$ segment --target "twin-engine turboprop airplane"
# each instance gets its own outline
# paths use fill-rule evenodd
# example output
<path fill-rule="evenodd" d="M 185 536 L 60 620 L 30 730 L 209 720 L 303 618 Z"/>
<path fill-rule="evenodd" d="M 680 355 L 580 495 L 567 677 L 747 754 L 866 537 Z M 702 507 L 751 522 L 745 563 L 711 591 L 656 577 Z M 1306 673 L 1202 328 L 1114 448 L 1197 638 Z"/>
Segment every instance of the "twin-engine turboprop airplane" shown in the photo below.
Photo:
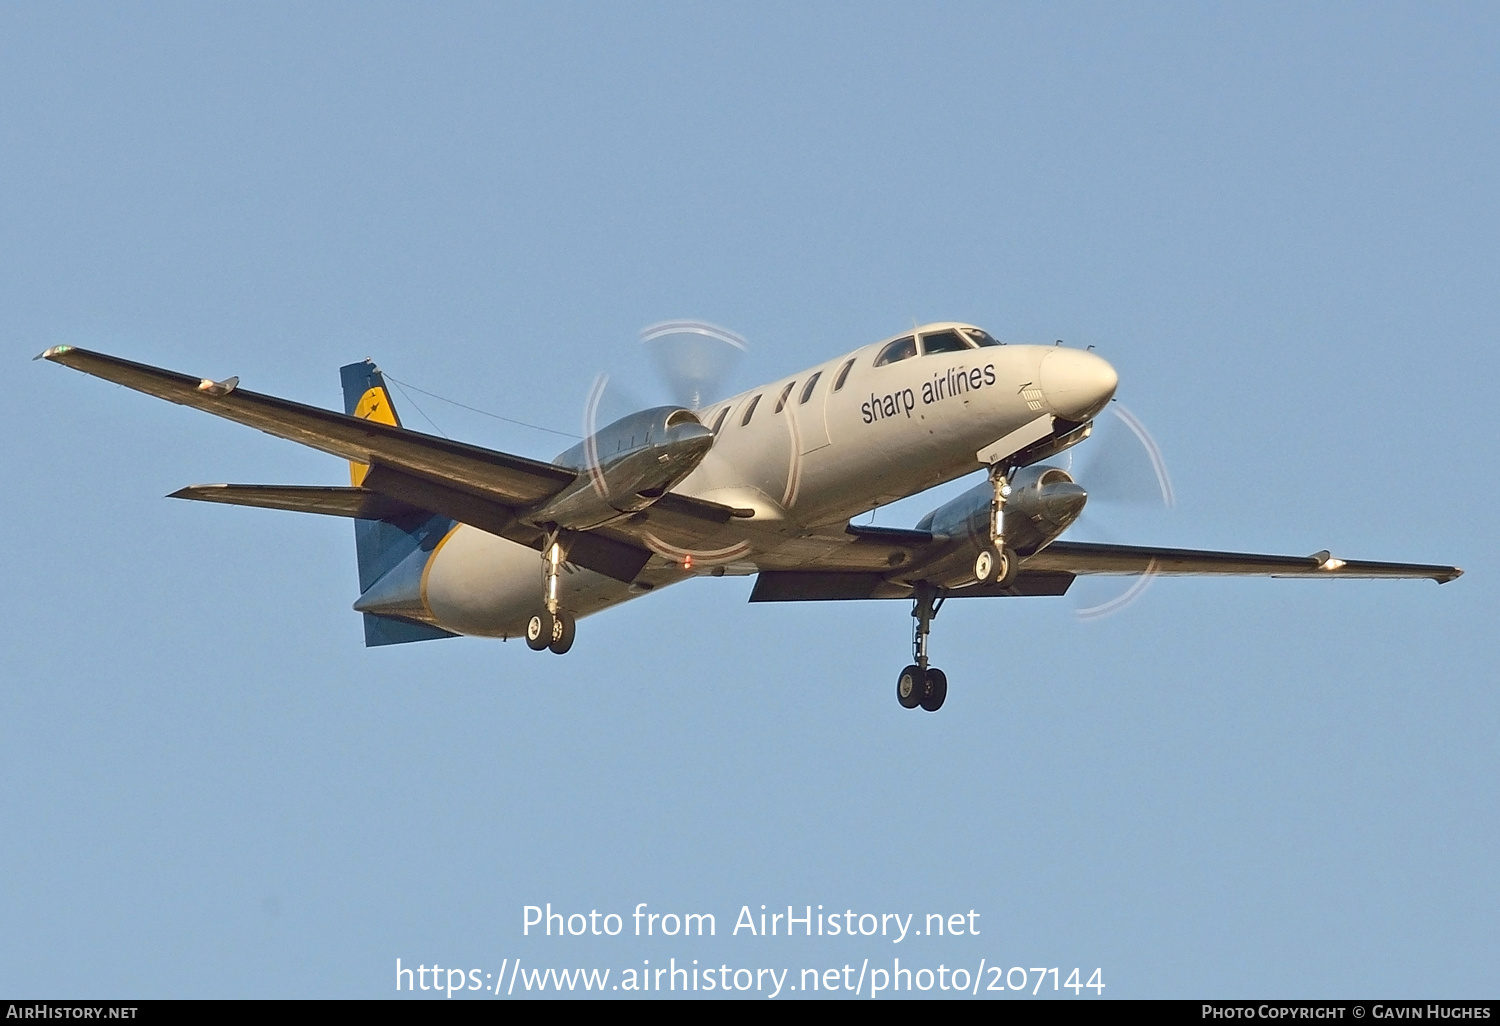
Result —
<path fill-rule="evenodd" d="M 698 410 L 673 406 L 642 410 L 599 429 L 548 464 L 404 429 L 378 368 L 368 361 L 343 367 L 344 414 L 241 390 L 235 377 L 215 383 L 64 345 L 40 354 L 48 360 L 350 460 L 350 487 L 223 485 L 187 486 L 174 497 L 354 518 L 366 645 L 375 646 L 462 635 L 524 637 L 533 650 L 569 651 L 577 619 L 692 576 L 757 575 L 751 602 L 899 598 L 913 600 L 913 663 L 898 675 L 900 705 L 936 711 L 944 702 L 948 681 L 927 657 L 930 624 L 947 598 L 1062 595 L 1078 574 L 1455 579 L 1456 567 L 1340 560 L 1325 551 L 1298 557 L 1057 541 L 1082 510 L 1088 495 L 1063 469 L 1041 463 L 1085 439 L 1117 388 L 1116 371 L 1092 351 L 1003 343 L 973 325 L 935 322 Z M 910 530 L 854 525 L 850 517 L 984 468 L 989 480 L 935 509 Z"/>

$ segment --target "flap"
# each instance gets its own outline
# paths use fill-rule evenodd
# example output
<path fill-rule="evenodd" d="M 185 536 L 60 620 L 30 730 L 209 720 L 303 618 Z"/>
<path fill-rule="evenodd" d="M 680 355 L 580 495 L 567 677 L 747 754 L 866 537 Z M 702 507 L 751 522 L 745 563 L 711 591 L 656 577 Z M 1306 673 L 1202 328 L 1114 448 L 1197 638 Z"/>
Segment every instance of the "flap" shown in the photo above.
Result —
<path fill-rule="evenodd" d="M 759 574 L 749 602 L 857 600 L 862 599 L 910 599 L 913 590 L 909 587 L 887 581 L 883 574 L 851 572 L 766 571 Z M 1011 585 L 1003 588 L 993 585 L 977 586 L 943 591 L 946 598 L 978 597 L 1056 596 L 1065 594 L 1075 577 L 1068 573 L 1023 571 Z"/>

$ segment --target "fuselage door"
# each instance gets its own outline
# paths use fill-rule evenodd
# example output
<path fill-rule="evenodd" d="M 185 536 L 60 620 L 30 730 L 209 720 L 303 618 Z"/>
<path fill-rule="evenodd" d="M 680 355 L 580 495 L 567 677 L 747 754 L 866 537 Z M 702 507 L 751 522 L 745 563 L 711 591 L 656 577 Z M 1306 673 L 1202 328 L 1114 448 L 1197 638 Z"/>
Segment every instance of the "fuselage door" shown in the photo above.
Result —
<path fill-rule="evenodd" d="M 793 407 L 799 439 L 799 450 L 802 455 L 829 445 L 830 440 L 825 411 L 829 390 L 827 375 L 821 370 L 812 375 L 798 389 Z"/>

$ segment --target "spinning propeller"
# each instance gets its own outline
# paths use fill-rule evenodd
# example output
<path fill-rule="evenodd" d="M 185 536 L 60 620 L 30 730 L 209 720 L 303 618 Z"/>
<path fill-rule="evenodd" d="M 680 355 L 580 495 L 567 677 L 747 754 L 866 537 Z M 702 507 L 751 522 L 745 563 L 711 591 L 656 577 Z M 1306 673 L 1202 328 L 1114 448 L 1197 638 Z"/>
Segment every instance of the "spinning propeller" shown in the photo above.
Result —
<path fill-rule="evenodd" d="M 636 367 L 626 366 L 614 374 L 601 373 L 594 379 L 583 410 L 583 442 L 560 457 L 560 462 L 586 470 L 596 509 L 606 515 L 642 510 L 692 472 L 713 445 L 712 425 L 699 422 L 698 411 L 719 397 L 722 387 L 748 346 L 744 339 L 732 331 L 702 321 L 681 320 L 657 323 L 642 330 L 639 337 L 673 402 L 653 405 L 638 398 L 636 390 L 620 382 L 636 380 Z M 738 554 L 743 545 L 705 553 L 677 547 L 646 531 L 645 539 L 658 554 L 684 566 L 721 562 Z"/>
<path fill-rule="evenodd" d="M 639 342 L 648 354 L 670 403 L 695 411 L 718 398 L 725 383 L 749 345 L 744 338 L 733 331 L 700 320 L 673 320 L 650 325 L 639 332 Z M 596 375 L 585 403 L 583 429 L 586 439 L 604 426 L 627 415 L 659 404 L 642 400 L 637 360 L 633 359 L 623 365 Z"/>
<path fill-rule="evenodd" d="M 1075 467 L 1071 449 L 1068 469 L 1076 481 L 1088 491 L 1088 505 L 1077 523 L 1085 534 L 1099 535 L 1099 540 L 1114 541 L 1091 512 L 1099 510 L 1116 519 L 1129 519 L 1135 525 L 1148 526 L 1159 519 L 1176 504 L 1168 470 L 1157 443 L 1140 420 L 1121 404 L 1113 401 L 1095 421 L 1095 429 Z M 1124 610 L 1144 593 L 1156 575 L 1149 572 L 1133 578 L 1079 576 L 1069 592 L 1076 602 L 1075 615 L 1081 620 L 1096 620 Z"/>
<path fill-rule="evenodd" d="M 727 329 L 699 321 L 664 321 L 641 330 L 640 341 L 649 351 L 662 377 L 669 387 L 676 402 L 691 409 L 700 409 L 705 402 L 716 399 L 729 375 L 749 345 L 742 337 Z"/>

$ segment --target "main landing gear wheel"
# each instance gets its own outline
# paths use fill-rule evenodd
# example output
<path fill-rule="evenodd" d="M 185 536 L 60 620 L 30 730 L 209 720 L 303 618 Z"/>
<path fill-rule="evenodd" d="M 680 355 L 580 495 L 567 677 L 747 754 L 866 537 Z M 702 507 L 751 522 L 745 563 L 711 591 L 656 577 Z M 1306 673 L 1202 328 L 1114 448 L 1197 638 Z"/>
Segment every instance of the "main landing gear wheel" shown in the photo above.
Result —
<path fill-rule="evenodd" d="M 897 700 L 904 709 L 915 709 L 921 702 L 925 692 L 925 676 L 922 670 L 917 665 L 909 665 L 899 675 L 897 685 Z"/>
<path fill-rule="evenodd" d="M 944 704 L 947 693 L 947 679 L 944 673 L 928 664 L 928 640 L 932 621 L 943 604 L 944 598 L 940 590 L 930 582 L 920 581 L 914 584 L 914 601 L 912 613 L 915 622 L 913 632 L 913 654 L 915 662 L 902 670 L 897 682 L 897 699 L 902 708 L 911 709 L 919 707 L 934 713 Z"/>
<path fill-rule="evenodd" d="M 528 621 L 525 634 L 528 647 L 535 651 L 550 650 L 559 655 L 564 654 L 571 648 L 576 634 L 576 620 L 570 614 L 560 611 L 556 614 L 543 610 L 532 616 Z"/>
<path fill-rule="evenodd" d="M 923 709 L 929 712 L 935 712 L 939 710 L 945 701 L 948 689 L 946 676 L 940 669 L 930 668 L 926 671 L 923 693 L 920 704 Z"/>
<path fill-rule="evenodd" d="M 997 584 L 1003 586 L 1013 583 L 1019 571 L 1019 558 L 1013 549 L 1006 547 L 985 546 L 978 554 L 975 560 L 973 571 L 977 581 L 982 584 Z"/>
<path fill-rule="evenodd" d="M 556 524 L 549 524 L 547 528 L 547 535 L 543 550 L 543 567 L 544 601 L 541 609 L 529 618 L 525 632 L 527 646 L 536 652 L 547 648 L 560 655 L 569 651 L 574 641 L 576 630 L 576 619 L 560 607 L 559 586 L 564 554 Z"/>
<path fill-rule="evenodd" d="M 576 622 L 574 617 L 565 612 L 559 612 L 553 619 L 553 626 L 550 643 L 546 646 L 555 654 L 562 655 L 569 651 L 574 641 L 576 630 Z"/>
<path fill-rule="evenodd" d="M 557 628 L 557 618 L 550 612 L 545 609 L 531 616 L 527 624 L 526 631 L 526 642 L 529 648 L 535 651 L 540 651 L 548 648 L 553 642 L 553 638 Z"/>

